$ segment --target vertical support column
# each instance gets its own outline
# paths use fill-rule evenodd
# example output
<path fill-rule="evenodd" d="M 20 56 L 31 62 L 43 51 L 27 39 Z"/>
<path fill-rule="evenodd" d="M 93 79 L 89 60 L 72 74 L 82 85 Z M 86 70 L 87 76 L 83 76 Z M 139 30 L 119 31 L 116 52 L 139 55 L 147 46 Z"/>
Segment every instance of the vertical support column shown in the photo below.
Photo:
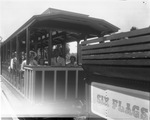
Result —
<path fill-rule="evenodd" d="M 19 55 L 19 51 L 20 53 L 19 48 L 19 36 L 17 34 L 16 39 L 16 46 L 17 58 L 18 63 L 20 64 Z M 18 65 L 17 67 L 19 67 Z"/>
<path fill-rule="evenodd" d="M 2 37 L 0 35 L 0 76 L 2 73 L 1 69 L 2 71 L 2 48 L 1 43 Z"/>
<path fill-rule="evenodd" d="M 9 56 L 11 56 L 10 45 L 10 40 L 8 45 L 10 46 L 8 46 L 9 52 L 8 60 L 9 60 L 8 64 L 10 67 L 10 61 L 11 57 Z"/>
<path fill-rule="evenodd" d="M 64 37 L 65 41 L 64 39 L 62 46 L 63 44 L 62 48 L 63 48 L 62 54 L 63 52 L 63 57 L 65 60 L 65 64 L 66 62 L 66 42 L 67 36 L 65 32 Z"/>
<path fill-rule="evenodd" d="M 6 69 L 7 67 L 8 69 L 9 64 L 8 66 L 8 41 L 6 44 Z M 8 81 L 8 76 L 9 74 L 7 69 L 6 70 L 6 77 Z"/>
<path fill-rule="evenodd" d="M 45 90 L 44 92 L 45 84 L 45 72 L 46 71 L 42 70 L 42 102 L 44 102 L 44 94 Z"/>
<path fill-rule="evenodd" d="M 51 65 L 52 51 L 52 29 L 49 30 L 49 34 L 48 47 L 48 65 Z"/>
<path fill-rule="evenodd" d="M 35 52 L 37 52 L 38 48 L 37 50 L 38 46 L 37 45 L 38 37 L 37 40 L 34 40 L 35 46 Z"/>
<path fill-rule="evenodd" d="M 12 41 L 10 39 L 10 60 L 12 57 Z"/>
<path fill-rule="evenodd" d="M 16 77 L 16 81 L 17 83 L 16 82 L 17 86 L 16 86 L 19 90 L 19 67 L 20 63 L 19 56 L 19 38 L 17 34 L 16 39 L 16 52 L 17 62 L 17 66 Z"/>
<path fill-rule="evenodd" d="M 76 68 L 76 79 L 75 92 L 75 98 L 78 98 L 78 70 Z"/>
<path fill-rule="evenodd" d="M 5 78 L 7 78 L 7 66 L 6 68 L 7 64 L 7 43 L 5 43 Z"/>
<path fill-rule="evenodd" d="M 41 53 L 41 58 L 44 58 L 43 49 L 43 41 L 41 36 L 40 38 L 40 45 L 41 43 L 40 47 Z"/>
<path fill-rule="evenodd" d="M 80 51 L 81 52 L 80 50 L 79 41 L 77 41 L 77 64 L 79 64 L 80 59 L 81 55 Z"/>
<path fill-rule="evenodd" d="M 8 54 L 8 48 L 7 50 L 8 46 L 7 48 L 8 43 L 7 41 L 6 46 L 6 65 L 9 65 L 7 64 L 8 62 L 8 58 L 7 60 Z"/>
<path fill-rule="evenodd" d="M 3 45 L 3 64 L 5 60 L 5 45 Z"/>
<path fill-rule="evenodd" d="M 56 101 L 56 93 L 57 81 L 57 70 L 54 70 L 54 101 Z"/>
<path fill-rule="evenodd" d="M 65 98 L 67 101 L 68 94 L 67 96 L 68 92 L 68 70 L 66 70 L 65 73 Z"/>
<path fill-rule="evenodd" d="M 35 70 L 33 70 L 33 71 L 32 75 L 33 73 L 32 80 L 32 101 L 34 104 L 35 100 Z"/>
<path fill-rule="evenodd" d="M 5 43 L 5 63 L 7 61 L 7 43 Z M 5 64 L 5 65 L 6 65 L 7 64 Z"/>
<path fill-rule="evenodd" d="M 10 40 L 10 61 L 11 63 L 12 53 L 12 40 Z M 12 71 L 10 71 L 10 77 L 9 75 L 10 79 L 11 84 L 12 82 Z"/>
<path fill-rule="evenodd" d="M 29 57 L 30 45 L 30 32 L 29 28 L 26 28 L 26 52 L 27 56 L 26 57 L 27 61 L 27 65 L 29 65 Z"/>

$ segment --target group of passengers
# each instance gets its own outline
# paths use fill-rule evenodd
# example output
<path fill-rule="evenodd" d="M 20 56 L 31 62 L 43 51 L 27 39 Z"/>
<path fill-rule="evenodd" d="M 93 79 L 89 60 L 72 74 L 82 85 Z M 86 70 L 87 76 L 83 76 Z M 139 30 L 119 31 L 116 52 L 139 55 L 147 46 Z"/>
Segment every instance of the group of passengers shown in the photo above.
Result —
<path fill-rule="evenodd" d="M 27 65 L 27 61 L 26 57 L 27 59 L 26 53 L 23 54 L 21 59 L 22 59 L 21 67 L 19 64 L 16 56 L 17 54 L 15 51 L 12 56 L 12 59 L 10 61 L 10 65 L 8 69 L 13 77 L 16 76 L 20 75 L 18 74 L 20 71 L 21 79 L 25 78 L 24 77 L 25 68 L 23 68 Z M 53 52 L 53 57 L 51 59 L 51 66 L 62 66 L 73 67 L 77 66 L 76 59 L 76 57 L 74 56 L 70 56 L 70 61 L 67 65 L 65 59 L 63 58 L 60 50 L 59 49 L 55 49 Z M 33 66 L 44 65 L 45 61 L 41 57 L 37 56 L 36 52 L 32 51 L 30 51 L 29 54 L 29 66 Z M 15 80 L 13 84 L 17 84 L 16 82 L 18 81 Z M 18 83 L 20 84 L 23 84 L 22 81 L 19 81 L 22 83 Z M 35 59 L 37 58 L 39 57 L 39 59 Z M 14 79 L 16 79 L 15 77 Z"/>
<path fill-rule="evenodd" d="M 76 59 L 76 57 L 74 56 L 70 56 L 70 61 L 67 65 L 64 58 L 62 57 L 61 56 L 61 51 L 59 49 L 55 49 L 53 52 L 53 57 L 51 59 L 51 66 L 65 66 L 65 65 L 69 67 L 72 67 L 77 66 Z M 39 57 L 38 62 L 35 58 L 37 57 L 37 55 L 34 51 L 30 51 L 29 54 L 29 65 L 33 66 L 44 65 L 44 59 L 40 58 Z M 21 64 L 21 71 L 25 71 L 24 69 L 24 65 L 25 66 L 27 65 L 26 54 L 25 54 Z"/>

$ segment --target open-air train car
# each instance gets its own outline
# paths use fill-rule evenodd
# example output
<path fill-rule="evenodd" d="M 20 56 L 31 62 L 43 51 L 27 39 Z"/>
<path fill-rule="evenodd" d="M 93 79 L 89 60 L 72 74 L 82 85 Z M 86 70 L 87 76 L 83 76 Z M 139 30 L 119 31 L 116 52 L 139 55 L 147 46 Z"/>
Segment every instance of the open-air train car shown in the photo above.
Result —
<path fill-rule="evenodd" d="M 150 120 L 150 27 L 142 29 L 136 30 L 107 36 L 92 40 L 82 42 L 81 47 L 82 65 L 85 71 L 86 75 L 86 88 L 87 94 L 86 92 L 87 109 L 90 120 L 99 120 L 100 118 L 104 118 L 108 120 Z"/>
<path fill-rule="evenodd" d="M 73 117 L 82 112 L 83 110 L 75 109 L 73 108 L 81 105 L 85 99 L 85 89 L 84 72 L 81 66 L 80 52 L 80 48 L 81 40 L 86 40 L 95 37 L 99 37 L 118 31 L 117 27 L 103 20 L 90 17 L 86 15 L 64 11 L 53 9 L 49 9 L 40 15 L 35 15 L 30 19 L 15 32 L 6 40 L 2 43 L 1 50 L 2 61 L 1 63 L 2 71 L 2 75 L 6 82 L 10 84 L 10 85 L 30 102 L 36 104 L 43 104 L 49 108 L 46 112 L 45 114 L 41 111 L 41 115 L 46 114 L 47 117 L 53 115 L 49 113 L 50 108 L 57 116 L 59 115 L 64 115 Z M 53 56 L 53 48 L 59 46 L 62 51 L 62 58 L 66 59 L 67 50 L 66 49 L 67 43 L 71 42 L 76 41 L 77 45 L 77 62 L 78 66 L 74 67 L 61 66 L 57 67 L 51 65 L 51 59 Z M 37 53 L 43 59 L 44 63 L 37 66 L 29 66 L 29 54 L 31 50 Z M 14 73 L 9 70 L 10 62 L 14 52 L 17 56 L 17 67 Z M 25 52 L 26 54 L 27 65 L 23 68 L 25 68 L 24 76 L 20 71 L 22 60 Z M 53 111 L 55 106 L 59 112 Z"/>

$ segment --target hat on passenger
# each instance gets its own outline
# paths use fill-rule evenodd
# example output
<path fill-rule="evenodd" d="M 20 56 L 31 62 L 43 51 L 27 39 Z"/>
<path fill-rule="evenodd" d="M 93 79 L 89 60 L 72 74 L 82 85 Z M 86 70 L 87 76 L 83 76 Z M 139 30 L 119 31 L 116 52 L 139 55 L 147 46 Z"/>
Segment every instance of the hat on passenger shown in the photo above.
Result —
<path fill-rule="evenodd" d="M 33 51 L 30 51 L 29 53 L 30 57 L 32 53 L 33 57 L 34 59 L 37 55 L 37 53 Z"/>

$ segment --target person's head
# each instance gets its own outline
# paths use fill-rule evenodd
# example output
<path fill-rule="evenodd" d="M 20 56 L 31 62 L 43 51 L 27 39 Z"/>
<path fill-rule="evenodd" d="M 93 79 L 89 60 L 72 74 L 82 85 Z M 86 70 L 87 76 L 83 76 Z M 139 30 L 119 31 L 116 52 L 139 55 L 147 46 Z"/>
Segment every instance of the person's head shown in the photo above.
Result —
<path fill-rule="evenodd" d="M 70 60 L 72 64 L 73 63 L 76 61 L 76 57 L 74 56 L 70 56 Z"/>
<path fill-rule="evenodd" d="M 36 53 L 34 51 L 30 51 L 29 54 L 30 59 L 34 59 L 36 57 Z"/>

